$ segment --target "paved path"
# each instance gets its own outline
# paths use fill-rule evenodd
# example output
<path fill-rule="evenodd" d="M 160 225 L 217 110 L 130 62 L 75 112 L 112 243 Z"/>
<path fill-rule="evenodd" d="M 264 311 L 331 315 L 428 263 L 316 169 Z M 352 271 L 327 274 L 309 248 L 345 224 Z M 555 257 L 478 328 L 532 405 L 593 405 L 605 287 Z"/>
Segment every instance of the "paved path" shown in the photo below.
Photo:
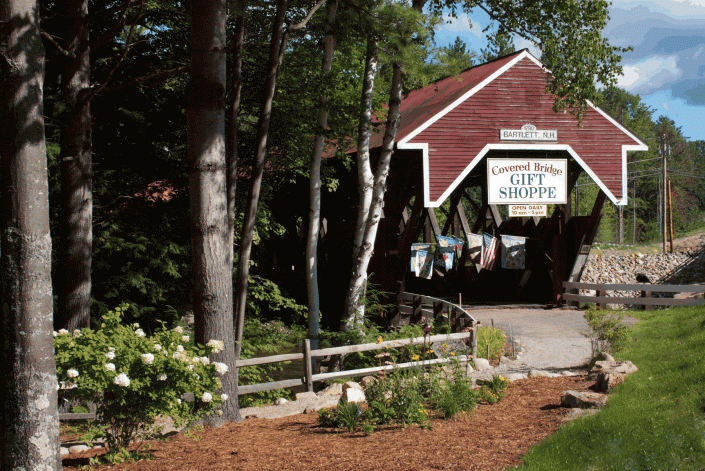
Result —
<path fill-rule="evenodd" d="M 562 369 L 579 367 L 589 361 L 591 354 L 590 340 L 581 334 L 591 331 L 581 311 L 566 309 L 489 309 L 485 310 L 470 310 L 470 314 L 485 326 L 492 325 L 492 321 L 508 335 L 513 335 L 519 342 L 520 349 L 519 360 L 529 368 L 540 369 Z M 629 325 L 633 325 L 640 320 L 625 316 L 624 322 Z"/>

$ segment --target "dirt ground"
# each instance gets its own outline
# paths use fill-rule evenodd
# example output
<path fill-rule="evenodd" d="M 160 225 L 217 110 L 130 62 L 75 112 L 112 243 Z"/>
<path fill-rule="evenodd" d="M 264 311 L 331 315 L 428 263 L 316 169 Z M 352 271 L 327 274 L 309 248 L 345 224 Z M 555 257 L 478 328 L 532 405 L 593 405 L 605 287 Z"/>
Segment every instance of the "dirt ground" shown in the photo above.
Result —
<path fill-rule="evenodd" d="M 586 390 L 591 385 L 582 375 L 553 378 L 530 378 L 511 383 L 505 398 L 495 405 L 481 405 L 473 412 L 445 421 L 439 418 L 432 421 L 432 430 L 423 430 L 416 426 L 406 428 L 386 427 L 367 436 L 362 433 L 349 433 L 319 426 L 316 414 L 303 414 L 277 419 L 248 419 L 239 424 L 229 424 L 220 428 L 208 428 L 195 434 L 196 439 L 177 434 L 164 442 L 149 442 L 151 449 L 144 453 L 145 460 L 132 463 L 100 467 L 101 470 L 257 470 L 326 470 L 409 470 L 498 470 L 519 465 L 521 456 L 531 447 L 555 432 L 566 420 L 571 411 L 560 406 L 561 394 L 567 390 Z M 93 450 L 66 456 L 63 460 L 64 470 L 74 470 L 88 464 L 89 458 L 102 450 Z"/>

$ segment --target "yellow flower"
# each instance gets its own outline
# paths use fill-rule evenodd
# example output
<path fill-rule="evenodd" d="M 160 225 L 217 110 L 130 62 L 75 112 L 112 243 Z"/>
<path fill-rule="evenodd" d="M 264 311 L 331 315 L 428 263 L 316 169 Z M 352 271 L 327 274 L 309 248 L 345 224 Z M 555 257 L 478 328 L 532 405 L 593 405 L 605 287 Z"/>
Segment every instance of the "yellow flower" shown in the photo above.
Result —
<path fill-rule="evenodd" d="M 382 342 L 383 340 L 384 339 L 380 336 L 379 335 L 376 339 L 376 343 L 378 344 Z"/>
<path fill-rule="evenodd" d="M 411 358 L 412 361 L 418 360 L 419 359 L 419 355 L 413 355 Z"/>
<path fill-rule="evenodd" d="M 457 354 L 454 352 L 450 352 L 450 355 L 454 356 Z"/>
<path fill-rule="evenodd" d="M 430 350 L 429 348 L 428 353 L 434 353 L 434 352 L 431 348 Z"/>

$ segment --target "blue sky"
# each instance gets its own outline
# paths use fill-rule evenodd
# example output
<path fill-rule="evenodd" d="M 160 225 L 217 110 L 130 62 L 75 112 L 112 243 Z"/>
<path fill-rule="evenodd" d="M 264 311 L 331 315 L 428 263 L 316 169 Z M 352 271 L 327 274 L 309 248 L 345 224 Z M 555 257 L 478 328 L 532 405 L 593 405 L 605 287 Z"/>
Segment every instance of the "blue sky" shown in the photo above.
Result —
<path fill-rule="evenodd" d="M 644 103 L 652 109 L 654 119 L 663 115 L 673 120 L 689 140 L 705 140 L 705 0 L 635 0 L 631 1 L 613 1 L 610 10 L 610 20 L 602 35 L 614 45 L 624 47 L 633 46 L 634 50 L 623 55 L 622 63 L 625 72 L 617 84 L 631 93 L 639 95 Z M 451 18 L 436 31 L 436 43 L 440 46 L 452 44 L 458 36 L 477 52 L 486 47 L 486 35 L 482 31 L 490 22 L 486 14 L 477 7 L 470 15 L 462 14 L 456 19 Z M 520 38 L 514 38 L 517 49 L 527 48 L 538 56 L 536 48 L 529 42 Z"/>

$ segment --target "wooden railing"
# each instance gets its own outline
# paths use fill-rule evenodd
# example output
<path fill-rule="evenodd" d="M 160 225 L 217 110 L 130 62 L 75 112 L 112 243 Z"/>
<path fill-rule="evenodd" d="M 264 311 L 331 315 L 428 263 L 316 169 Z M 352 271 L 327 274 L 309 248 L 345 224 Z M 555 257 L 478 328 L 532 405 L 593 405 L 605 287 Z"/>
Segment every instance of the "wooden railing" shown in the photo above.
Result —
<path fill-rule="evenodd" d="M 313 374 L 311 366 L 311 359 L 317 357 L 400 347 L 410 345 L 420 345 L 425 343 L 442 342 L 472 338 L 473 359 L 476 355 L 477 349 L 477 340 L 473 327 L 464 332 L 384 341 L 379 343 L 371 343 L 311 350 L 310 345 L 310 340 L 305 339 L 302 353 L 295 353 L 240 360 L 236 361 L 236 367 L 243 367 L 295 360 L 304 360 L 305 377 L 265 383 L 238 386 L 238 395 L 299 386 L 305 385 L 308 391 L 313 391 L 313 382 L 345 377 L 358 377 L 377 373 L 382 370 L 403 369 L 450 362 L 449 358 L 436 358 L 431 360 L 410 362 L 392 365 L 383 365 L 369 368 Z M 464 355 L 458 357 L 461 362 L 467 362 L 470 358 Z"/>
<path fill-rule="evenodd" d="M 653 306 L 692 306 L 705 304 L 705 299 L 679 298 L 653 296 L 653 293 L 705 293 L 705 285 L 666 285 L 644 284 L 598 284 L 574 282 L 563 282 L 564 292 L 563 299 L 568 303 L 574 305 L 581 302 L 588 303 L 594 303 L 603 308 L 608 304 L 643 305 L 648 311 Z M 640 297 L 606 296 L 606 291 L 636 291 L 640 293 Z M 578 290 L 592 290 L 596 291 L 597 296 L 580 295 Z"/>
<path fill-rule="evenodd" d="M 466 311 L 460 306 L 445 300 L 428 296 L 415 294 L 406 292 L 401 292 L 399 299 L 400 302 L 396 312 L 392 318 L 391 325 L 395 327 L 408 324 L 423 324 L 428 322 L 430 324 L 432 320 L 437 322 L 444 320 L 448 322 L 450 326 L 451 332 L 458 332 L 468 327 L 472 327 L 476 324 L 476 320 Z M 443 319 L 446 315 L 447 319 Z"/>

